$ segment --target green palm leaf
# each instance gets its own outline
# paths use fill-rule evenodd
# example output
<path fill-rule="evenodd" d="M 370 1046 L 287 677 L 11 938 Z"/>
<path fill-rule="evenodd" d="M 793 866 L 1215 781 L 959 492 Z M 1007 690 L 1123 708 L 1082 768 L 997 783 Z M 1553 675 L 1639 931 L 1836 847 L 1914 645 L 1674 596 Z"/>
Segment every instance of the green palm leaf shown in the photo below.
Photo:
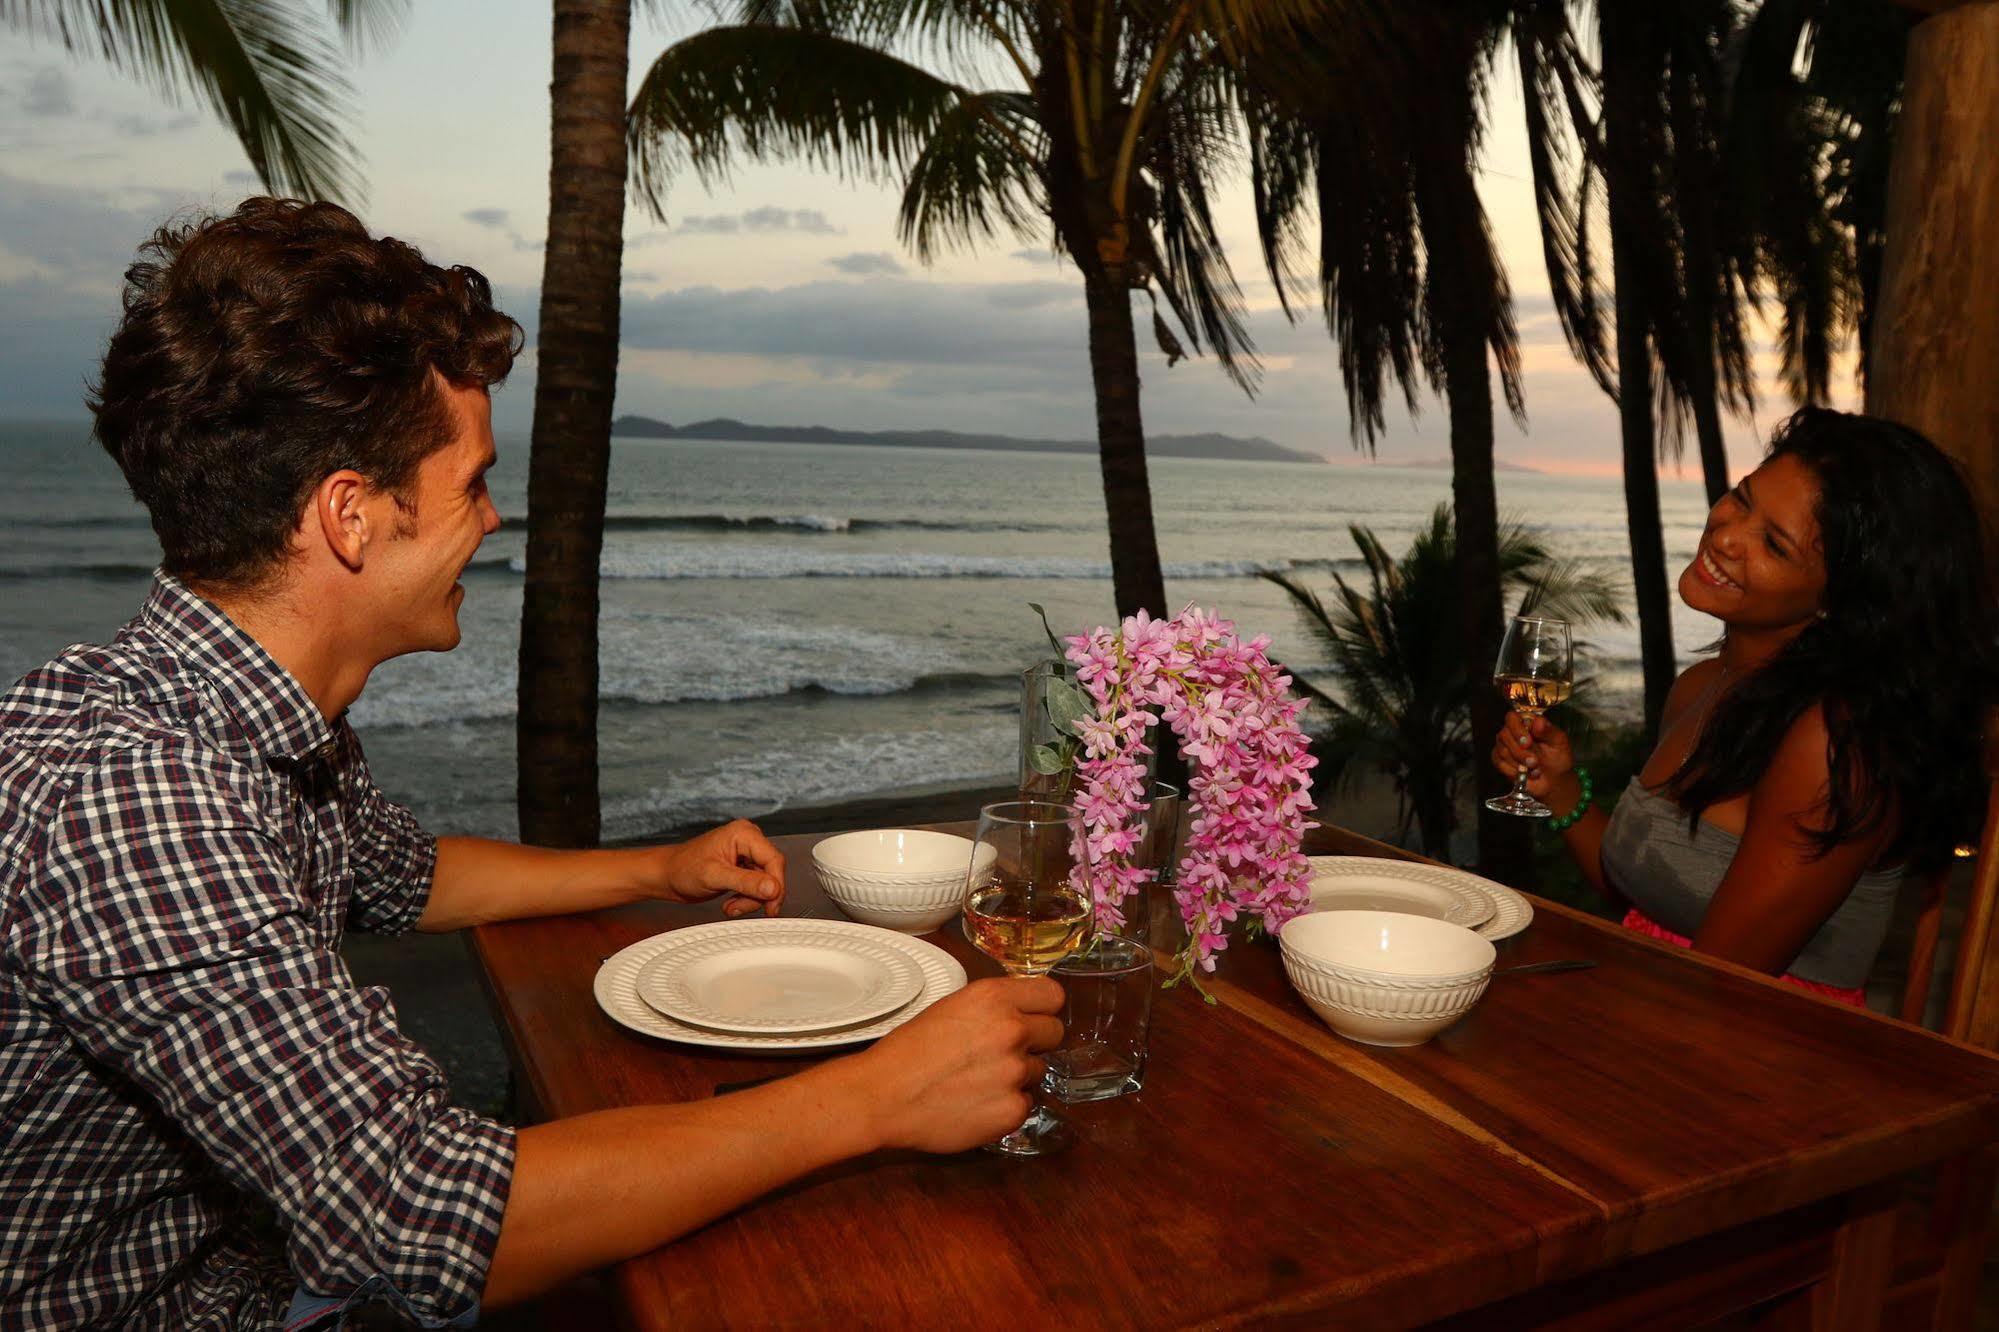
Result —
<path fill-rule="evenodd" d="M 265 187 L 275 193 L 358 202 L 360 189 L 354 148 L 339 129 L 351 91 L 332 43 L 296 7 L 271 0 L 0 0 L 0 23 L 33 36 L 58 40 L 72 53 L 93 55 L 178 102 L 193 98 L 229 124 Z M 337 0 L 332 11 L 350 31 L 379 30 L 401 6 L 381 0 Z"/>
<path fill-rule="evenodd" d="M 899 219 L 899 236 L 928 263 L 940 249 L 988 240 L 1003 229 L 1026 241 L 1038 238 L 1045 223 L 1047 198 L 1036 164 L 1046 157 L 1046 139 L 1029 99 L 1018 93 L 967 94 L 939 118 L 906 178 Z M 1025 156 L 1015 145 L 1027 146 Z"/>
<path fill-rule="evenodd" d="M 950 112 L 973 94 L 949 81 L 881 50 L 824 32 L 777 26 L 732 26 L 701 31 L 665 50 L 649 69 L 629 110 L 629 136 L 636 188 L 662 219 L 666 186 L 677 169 L 689 164 L 706 184 L 726 178 L 739 152 L 753 158 L 792 157 L 863 179 L 881 179 L 906 170 L 921 157 L 931 135 Z"/>
<path fill-rule="evenodd" d="M 382 50 L 399 34 L 408 13 L 409 0 L 328 0 L 329 10 L 337 28 L 346 36 L 355 50 Z"/>

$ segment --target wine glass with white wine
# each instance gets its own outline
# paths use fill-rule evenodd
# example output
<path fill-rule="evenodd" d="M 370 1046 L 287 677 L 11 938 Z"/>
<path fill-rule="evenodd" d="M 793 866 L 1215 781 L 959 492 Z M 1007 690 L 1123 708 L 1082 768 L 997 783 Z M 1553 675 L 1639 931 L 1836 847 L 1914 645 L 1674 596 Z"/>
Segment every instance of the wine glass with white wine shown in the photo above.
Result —
<path fill-rule="evenodd" d="M 1043 801 L 1020 801 L 992 804 L 981 809 L 964 901 L 964 919 L 971 942 L 1015 976 L 1041 976 L 1089 941 L 1093 903 L 1078 860 L 1086 852 L 1079 811 L 1071 804 Z M 986 1147 L 992 1151 L 1019 1156 L 1043 1155 L 1067 1146 L 1071 1136 L 1066 1122 L 1038 1099 L 1023 1125 Z M 978 848 L 992 847 L 989 860 Z"/>
<path fill-rule="evenodd" d="M 1568 699 L 1573 687 L 1572 643 L 1569 622 L 1558 618 L 1522 615 L 1513 618 L 1505 633 L 1494 670 L 1494 682 L 1514 710 L 1531 720 Z M 1487 808 L 1503 813 L 1531 817 L 1550 817 L 1554 812 L 1527 792 L 1528 770 L 1524 765 L 1519 769 L 1513 790 L 1485 801 Z"/>

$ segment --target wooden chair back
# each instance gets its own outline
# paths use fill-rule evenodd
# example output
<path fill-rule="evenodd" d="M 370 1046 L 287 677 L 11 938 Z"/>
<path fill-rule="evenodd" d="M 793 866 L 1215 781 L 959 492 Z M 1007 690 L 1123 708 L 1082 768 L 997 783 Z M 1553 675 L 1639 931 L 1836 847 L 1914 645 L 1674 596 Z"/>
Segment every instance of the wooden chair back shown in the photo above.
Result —
<path fill-rule="evenodd" d="M 1999 816 L 1999 707 L 1985 718 L 1983 762 L 1988 784 L 1987 810 L 1980 839 L 1975 849 L 1971 892 L 1966 908 L 1941 1029 L 1947 1035 L 1989 1049 L 1999 1049 L 1999 962 Z M 1948 862 L 1926 881 L 1899 1016 L 1917 1025 L 1923 1022 L 1931 987 L 1945 901 L 1956 866 Z"/>

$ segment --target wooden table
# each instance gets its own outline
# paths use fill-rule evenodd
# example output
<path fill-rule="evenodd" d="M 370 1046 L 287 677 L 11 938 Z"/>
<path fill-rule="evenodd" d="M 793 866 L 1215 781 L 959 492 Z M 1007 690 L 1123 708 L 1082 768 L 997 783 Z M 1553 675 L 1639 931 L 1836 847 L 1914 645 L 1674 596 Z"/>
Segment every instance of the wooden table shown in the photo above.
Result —
<path fill-rule="evenodd" d="M 1535 1325 L 1573 1315 L 1580 1326 L 1685 1325 L 1782 1295 L 1816 1327 L 1870 1328 L 1881 1305 L 1898 1176 L 1949 1157 L 1988 1159 L 1999 1134 L 1999 1059 L 1536 900 L 1533 926 L 1499 946 L 1501 963 L 1593 957 L 1594 970 L 1496 980 L 1474 1013 L 1425 1047 L 1380 1051 L 1333 1036 L 1289 990 L 1274 943 L 1237 943 L 1224 954 L 1210 1007 L 1182 987 L 1157 995 L 1146 1088 L 1138 1095 L 1068 1110 L 1080 1142 L 1061 1159 L 1023 1162 L 975 1152 L 955 1157 L 880 1156 L 819 1174 L 616 1271 L 614 1285 L 630 1326 L 1153 1327 L 1263 1325 L 1399 1327 L 1453 1319 L 1478 1327 Z M 596 1009 L 589 982 L 605 955 L 664 928 L 714 919 L 717 911 L 650 906 L 479 929 L 473 939 L 526 1096 L 547 1117 L 635 1103 L 696 1099 L 809 1062 L 680 1048 L 626 1032 Z M 833 915 L 810 867 L 811 836 L 784 837 L 792 911 Z M 1313 851 L 1406 855 L 1336 829 L 1320 829 Z M 980 975 L 996 971 L 949 929 L 931 936 Z"/>

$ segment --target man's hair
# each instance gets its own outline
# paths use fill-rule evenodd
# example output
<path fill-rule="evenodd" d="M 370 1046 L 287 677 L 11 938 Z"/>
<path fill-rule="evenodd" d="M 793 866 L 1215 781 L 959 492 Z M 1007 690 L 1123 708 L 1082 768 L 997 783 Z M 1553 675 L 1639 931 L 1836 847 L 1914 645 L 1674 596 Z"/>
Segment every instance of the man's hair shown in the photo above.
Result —
<path fill-rule="evenodd" d="M 226 216 L 205 216 L 164 227 L 147 242 L 126 274 L 122 316 L 89 399 L 97 435 L 152 518 L 167 572 L 188 581 L 239 588 L 259 587 L 278 571 L 300 513 L 315 487 L 334 470 L 354 469 L 406 508 L 418 463 L 453 439 L 456 420 L 436 377 L 461 387 L 491 387 L 504 379 L 524 342 L 519 324 L 493 307 L 488 280 L 470 267 L 440 268 L 401 240 L 372 237 L 354 215 L 334 204 L 253 197 Z"/>

